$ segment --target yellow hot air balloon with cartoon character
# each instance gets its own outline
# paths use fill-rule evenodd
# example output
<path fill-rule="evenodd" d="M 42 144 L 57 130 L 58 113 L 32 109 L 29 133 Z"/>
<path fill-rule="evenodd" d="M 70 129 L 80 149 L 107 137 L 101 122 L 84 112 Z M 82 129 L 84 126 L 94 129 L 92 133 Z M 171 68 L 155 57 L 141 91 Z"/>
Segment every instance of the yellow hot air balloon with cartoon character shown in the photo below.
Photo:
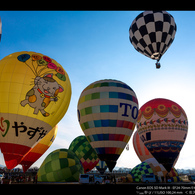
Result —
<path fill-rule="evenodd" d="M 68 75 L 61 65 L 56 61 L 45 55 L 39 53 L 22 51 L 24 52 L 17 52 L 4 57 L 0 62 L 0 147 L 5 159 L 5 163 L 8 169 L 12 169 L 18 164 L 19 164 L 23 156 L 59 122 L 66 112 L 70 103 L 71 93 L 71 84 Z"/>

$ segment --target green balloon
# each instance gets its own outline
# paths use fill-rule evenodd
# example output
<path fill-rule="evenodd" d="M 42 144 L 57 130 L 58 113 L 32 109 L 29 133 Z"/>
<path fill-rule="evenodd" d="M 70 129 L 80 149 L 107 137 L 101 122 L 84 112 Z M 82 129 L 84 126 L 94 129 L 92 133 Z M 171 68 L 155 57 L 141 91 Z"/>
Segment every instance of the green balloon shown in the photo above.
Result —
<path fill-rule="evenodd" d="M 149 175 L 152 174 L 153 174 L 153 170 L 152 169 L 146 162 L 143 162 L 139 164 L 131 170 L 130 175 L 131 173 L 134 182 L 141 182 L 141 176 L 145 174 Z"/>
<path fill-rule="evenodd" d="M 82 164 L 85 173 L 91 170 L 96 166 L 99 161 L 97 154 L 90 144 L 85 136 L 78 136 L 72 141 L 69 147 L 69 149 L 73 151 L 77 156 Z"/>
<path fill-rule="evenodd" d="M 79 175 L 84 173 L 84 172 L 83 168 L 77 156 L 71 150 L 65 149 L 59 149 L 52 152 L 46 157 L 41 166 L 37 174 L 39 183 L 40 182 L 70 182 L 79 181 Z"/>

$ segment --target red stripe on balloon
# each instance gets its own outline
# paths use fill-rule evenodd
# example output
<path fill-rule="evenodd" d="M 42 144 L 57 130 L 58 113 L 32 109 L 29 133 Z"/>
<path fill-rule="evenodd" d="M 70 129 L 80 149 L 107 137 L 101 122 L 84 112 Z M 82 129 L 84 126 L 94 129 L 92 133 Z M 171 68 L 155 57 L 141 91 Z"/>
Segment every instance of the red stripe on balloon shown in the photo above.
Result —
<path fill-rule="evenodd" d="M 27 154 L 27 158 L 23 158 L 21 162 L 20 161 L 21 166 L 22 164 L 23 170 L 25 173 L 29 167 L 38 159 L 43 155 L 39 153 L 30 152 Z"/>
<path fill-rule="evenodd" d="M 136 125 L 135 124 L 129 121 L 121 120 L 117 120 L 117 124 L 116 127 L 121 127 L 130 129 L 134 129 L 132 128 Z"/>
<path fill-rule="evenodd" d="M 24 155 L 31 149 L 30 147 L 18 144 L 6 143 L 0 143 L 1 152 L 3 153 L 4 157 L 5 163 L 8 169 L 12 169 L 19 164 Z"/>

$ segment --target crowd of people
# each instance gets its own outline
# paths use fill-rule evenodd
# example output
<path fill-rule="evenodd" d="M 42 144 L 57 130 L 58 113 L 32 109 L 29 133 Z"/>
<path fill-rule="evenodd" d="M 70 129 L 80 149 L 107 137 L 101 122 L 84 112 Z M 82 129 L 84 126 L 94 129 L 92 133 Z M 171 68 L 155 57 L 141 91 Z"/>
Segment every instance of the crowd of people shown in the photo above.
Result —
<path fill-rule="evenodd" d="M 32 183 L 37 184 L 37 175 L 32 177 L 33 176 L 29 176 L 19 175 L 18 176 L 14 175 L 15 176 L 6 176 L 1 179 L 1 184 L 12 184 L 17 183 L 15 184 L 24 183 L 28 183 L 28 184 Z"/>
<path fill-rule="evenodd" d="M 33 183 L 36 184 L 37 182 L 37 173 L 38 169 L 29 169 L 25 174 L 19 167 L 18 169 L 10 170 L 3 168 L 4 169 L 0 169 L 0 184 L 22 184 L 26 183 L 29 184 Z"/>

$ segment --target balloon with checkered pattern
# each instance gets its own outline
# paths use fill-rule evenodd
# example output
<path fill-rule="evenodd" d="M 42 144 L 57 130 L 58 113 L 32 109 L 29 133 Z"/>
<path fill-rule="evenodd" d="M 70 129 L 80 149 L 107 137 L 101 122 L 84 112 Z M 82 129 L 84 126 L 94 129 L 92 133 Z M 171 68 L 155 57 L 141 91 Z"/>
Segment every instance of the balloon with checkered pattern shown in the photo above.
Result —
<path fill-rule="evenodd" d="M 84 136 L 79 136 L 74 139 L 71 143 L 69 147 L 69 150 L 71 150 L 76 154 L 80 161 L 84 169 L 84 171 L 85 173 L 90 171 L 91 170 L 96 166 L 99 161 L 97 154 L 90 144 L 85 136 L 83 135 Z"/>
<path fill-rule="evenodd" d="M 131 87 L 124 83 L 120 81 L 108 79 L 109 80 L 103 80 L 97 81 L 91 84 L 84 89 L 80 96 L 78 103 L 78 117 L 80 125 L 86 137 L 90 143 L 97 153 L 100 160 L 105 161 L 110 171 L 114 168 L 117 160 L 128 142 L 133 131 L 134 130 L 138 115 L 138 101 L 135 93 Z"/>
<path fill-rule="evenodd" d="M 57 149 L 49 154 L 45 159 L 41 165 L 37 174 L 38 178 L 37 176 L 39 182 L 78 182 L 79 180 L 79 175 L 84 173 L 84 171 L 79 159 L 78 158 L 71 150 L 65 149 Z"/>
<path fill-rule="evenodd" d="M 152 175 L 154 174 L 152 168 L 147 164 L 149 163 L 143 162 L 139 164 L 133 168 L 130 172 L 130 173 L 132 177 L 134 182 L 141 182 L 141 176 L 144 175 Z"/>
<path fill-rule="evenodd" d="M 160 63 L 158 63 L 162 56 L 167 50 L 169 48 L 175 37 L 175 34 L 177 29 L 175 21 L 172 15 L 165 11 L 144 11 L 135 18 L 132 23 L 129 30 L 129 37 L 130 41 L 134 47 L 137 51 L 152 59 L 157 60 L 156 67 L 156 68 L 160 68 Z"/>
<path fill-rule="evenodd" d="M 130 178 L 127 180 L 130 180 L 134 182 L 142 182 L 142 176 L 144 175 L 151 176 L 149 175 L 154 176 L 155 174 L 155 178 L 159 180 L 161 182 L 163 182 L 162 177 L 171 179 L 171 182 L 181 182 L 182 180 L 179 176 L 175 168 L 172 168 L 170 172 L 167 172 L 162 165 L 160 166 L 158 165 L 161 165 L 157 163 L 157 166 L 155 166 L 156 164 L 156 160 L 153 158 L 149 159 L 139 164 L 132 169 L 129 174 L 128 178 Z"/>

